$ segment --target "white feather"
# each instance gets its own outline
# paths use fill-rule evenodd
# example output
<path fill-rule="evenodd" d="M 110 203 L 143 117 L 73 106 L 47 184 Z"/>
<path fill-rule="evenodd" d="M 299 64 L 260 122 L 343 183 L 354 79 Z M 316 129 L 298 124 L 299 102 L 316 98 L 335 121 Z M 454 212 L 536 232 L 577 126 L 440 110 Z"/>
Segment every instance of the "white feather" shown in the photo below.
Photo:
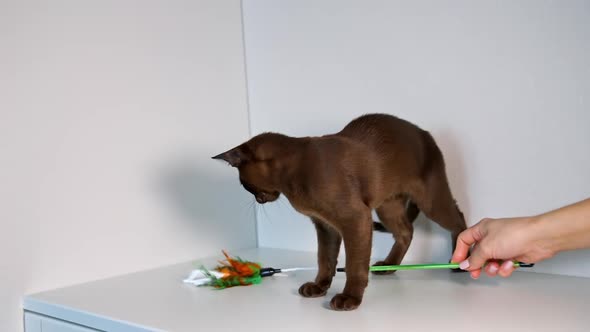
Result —
<path fill-rule="evenodd" d="M 204 274 L 202 270 L 193 270 L 187 278 L 182 281 L 185 283 L 187 283 L 199 286 L 207 284 L 211 282 L 211 278 Z M 208 272 L 218 278 L 220 278 L 224 276 L 224 274 L 220 272 L 212 270 L 208 270 Z"/>

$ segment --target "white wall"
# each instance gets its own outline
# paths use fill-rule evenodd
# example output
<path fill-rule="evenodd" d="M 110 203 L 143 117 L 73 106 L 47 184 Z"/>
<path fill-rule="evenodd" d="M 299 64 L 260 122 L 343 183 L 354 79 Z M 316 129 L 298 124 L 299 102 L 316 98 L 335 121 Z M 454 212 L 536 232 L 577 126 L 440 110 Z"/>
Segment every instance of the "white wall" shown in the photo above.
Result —
<path fill-rule="evenodd" d="M 252 198 L 240 188 L 234 170 L 209 158 L 248 137 L 248 126 L 240 9 L 240 1 L 199 0 L 149 1 L 87 1 L 53 1 L 1 2 L 0 7 L 0 254 L 0 331 L 20 331 L 22 317 L 21 298 L 24 294 L 187 260 L 203 255 L 217 255 L 224 245 L 229 249 L 256 246 Z"/>
<path fill-rule="evenodd" d="M 407 119 L 432 132 L 444 152 L 453 191 L 471 226 L 481 218 L 535 214 L 590 196 L 590 30 L 590 4 L 586 1 L 438 1 L 244 0 L 246 53 L 252 132 L 275 131 L 297 136 L 323 134 L 337 131 L 356 116 L 371 112 L 387 112 Z M 260 211 L 258 215 L 259 245 L 264 246 L 316 250 L 314 228 L 284 200 Z M 407 262 L 448 261 L 451 249 L 447 233 L 434 224 L 421 220 Z M 590 251 L 563 255 L 537 266 L 537 271 L 590 276 Z M 388 235 L 379 234 L 375 242 L 375 256 L 384 257 L 392 243 Z"/>

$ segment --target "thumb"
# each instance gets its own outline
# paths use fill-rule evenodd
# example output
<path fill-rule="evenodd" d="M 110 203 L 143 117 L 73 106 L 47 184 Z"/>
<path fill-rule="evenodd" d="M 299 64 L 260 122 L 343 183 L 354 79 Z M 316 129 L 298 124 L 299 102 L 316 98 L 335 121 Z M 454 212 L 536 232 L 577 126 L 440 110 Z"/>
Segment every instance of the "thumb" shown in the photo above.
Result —
<path fill-rule="evenodd" d="M 469 256 L 467 260 L 463 261 L 460 265 L 461 269 L 471 271 L 477 270 L 483 267 L 487 260 L 492 257 L 487 256 L 482 248 L 481 244 L 475 246 L 472 251 L 471 255 Z"/>
<path fill-rule="evenodd" d="M 465 230 L 458 235 L 456 242 L 456 247 L 454 251 L 453 256 L 451 261 L 456 262 L 462 262 L 468 257 L 469 253 L 471 247 L 480 241 L 483 237 L 482 222 L 481 222 Z"/>

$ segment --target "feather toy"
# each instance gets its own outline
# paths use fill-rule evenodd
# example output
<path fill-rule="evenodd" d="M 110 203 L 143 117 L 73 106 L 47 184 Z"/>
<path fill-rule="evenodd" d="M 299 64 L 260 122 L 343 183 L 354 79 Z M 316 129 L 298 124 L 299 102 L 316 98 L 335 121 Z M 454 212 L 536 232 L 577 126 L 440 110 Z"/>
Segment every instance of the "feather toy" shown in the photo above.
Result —
<path fill-rule="evenodd" d="M 188 278 L 183 282 L 198 286 L 211 286 L 217 289 L 223 289 L 238 286 L 245 286 L 262 283 L 262 277 L 267 277 L 283 273 L 307 270 L 318 270 L 314 267 L 273 268 L 271 267 L 264 267 L 259 263 L 244 260 L 239 257 L 233 258 L 228 255 L 226 251 L 221 251 L 225 257 L 225 261 L 220 261 L 218 266 L 212 270 L 208 270 L 202 265 L 200 269 L 192 271 Z M 424 264 L 400 265 L 370 266 L 369 271 L 421 270 L 436 269 L 459 269 L 459 263 L 444 263 L 442 264 Z M 532 267 L 535 265 L 514 261 L 514 267 Z M 345 272 L 345 268 L 337 268 L 336 272 Z"/>
<path fill-rule="evenodd" d="M 226 251 L 221 251 L 227 260 L 221 262 L 214 270 L 210 271 L 203 267 L 196 271 L 193 271 L 189 277 L 185 282 L 189 282 L 199 286 L 206 285 L 221 289 L 237 286 L 245 286 L 260 283 L 262 279 L 261 272 L 261 265 L 257 263 L 243 260 L 239 257 L 233 258 L 228 255 Z"/>

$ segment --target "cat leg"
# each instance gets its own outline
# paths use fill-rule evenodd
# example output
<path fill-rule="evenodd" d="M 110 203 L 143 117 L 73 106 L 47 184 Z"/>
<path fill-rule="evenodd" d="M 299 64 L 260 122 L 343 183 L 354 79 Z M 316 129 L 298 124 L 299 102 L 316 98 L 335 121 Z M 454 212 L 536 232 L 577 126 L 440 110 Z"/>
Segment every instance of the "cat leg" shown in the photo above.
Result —
<path fill-rule="evenodd" d="M 407 218 L 410 223 L 413 223 L 416 219 L 420 212 L 420 211 L 416 204 L 410 200 L 408 200 L 406 211 Z M 375 231 L 387 233 L 391 233 L 391 231 L 389 230 L 380 222 L 373 221 L 373 230 Z"/>
<path fill-rule="evenodd" d="M 406 208 L 407 197 L 401 196 L 393 196 L 376 209 L 376 212 L 386 229 L 392 233 L 395 239 L 394 245 L 385 259 L 374 264 L 375 266 L 390 265 L 396 265 L 400 264 L 408 249 L 411 243 L 413 235 L 413 227 L 412 222 L 416 217 L 419 211 L 415 204 L 410 202 L 411 205 Z M 372 273 L 376 274 L 390 274 L 396 271 L 380 271 Z"/>
<path fill-rule="evenodd" d="M 299 289 L 299 294 L 305 297 L 319 297 L 325 295 L 331 284 L 335 271 L 337 263 L 337 259 L 341 243 L 341 237 L 337 230 L 326 223 L 315 218 L 311 218 L 316 228 L 318 247 L 318 272 L 314 282 L 308 282 L 302 285 Z"/>
<path fill-rule="evenodd" d="M 370 211 L 367 207 L 359 212 L 352 212 L 348 214 L 346 218 L 340 219 L 339 223 L 346 253 L 346 282 L 342 293 L 335 295 L 332 299 L 330 303 L 331 308 L 335 310 L 354 310 L 361 304 L 364 291 L 368 283 L 368 274 L 369 270 L 372 236 L 372 220 Z"/>

